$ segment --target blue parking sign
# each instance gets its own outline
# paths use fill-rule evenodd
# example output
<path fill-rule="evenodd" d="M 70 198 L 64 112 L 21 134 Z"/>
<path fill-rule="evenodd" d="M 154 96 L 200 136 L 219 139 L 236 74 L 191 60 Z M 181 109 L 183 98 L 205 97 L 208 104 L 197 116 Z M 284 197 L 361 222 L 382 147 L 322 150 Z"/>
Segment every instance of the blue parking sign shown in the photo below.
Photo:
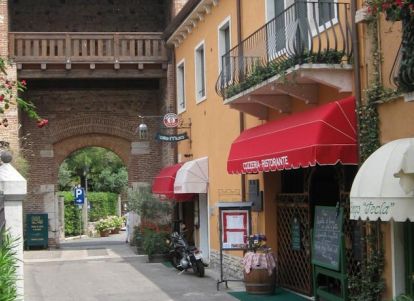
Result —
<path fill-rule="evenodd" d="M 81 205 L 84 204 L 85 196 L 85 192 L 84 188 L 80 187 L 74 189 L 75 200 L 75 204 Z"/>

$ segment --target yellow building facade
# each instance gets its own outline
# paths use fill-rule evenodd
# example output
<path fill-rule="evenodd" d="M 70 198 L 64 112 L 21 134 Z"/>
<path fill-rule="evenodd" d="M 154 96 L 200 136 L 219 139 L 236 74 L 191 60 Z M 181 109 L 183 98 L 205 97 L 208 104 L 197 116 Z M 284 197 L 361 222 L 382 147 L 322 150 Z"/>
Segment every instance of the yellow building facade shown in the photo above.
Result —
<path fill-rule="evenodd" d="M 324 287 L 332 286 L 330 276 L 315 277 L 317 247 L 312 244 L 313 229 L 321 207 L 342 208 L 344 215 L 340 255 L 348 260 L 342 268 L 334 268 L 344 300 L 348 299 L 347 285 L 339 275 L 347 275 L 345 282 L 360 272 L 359 265 L 367 245 L 359 243 L 366 217 L 353 212 L 360 201 L 356 196 L 352 202 L 351 187 L 357 187 L 361 177 L 357 173 L 361 149 L 357 135 L 363 125 L 358 124 L 355 111 L 368 102 L 366 92 L 378 70 L 383 87 L 395 89 L 395 80 L 388 80 L 399 70 L 394 65 L 401 41 L 401 22 L 388 22 L 381 13 L 378 25 L 378 45 L 382 55 L 377 70 L 374 63 L 372 29 L 369 28 L 365 1 L 326 1 L 322 3 L 311 1 L 190 0 L 166 31 L 167 43 L 173 48 L 176 70 L 177 112 L 182 120 L 191 122 L 191 139 L 178 143 L 177 162 L 188 162 L 208 158 L 208 189 L 204 195 L 199 195 L 199 204 L 195 206 L 196 220 L 207 219 L 208 234 L 196 227 L 194 234 L 196 244 L 201 245 L 203 240 L 208 242 L 208 254 L 211 265 L 217 267 L 221 240 L 219 208 L 223 203 L 253 201 L 250 233 L 266 234 L 267 242 L 278 259 L 278 281 L 281 286 L 308 296 L 324 296 Z M 414 267 L 402 268 L 411 262 L 406 246 L 396 244 L 412 232 L 409 224 L 384 221 L 382 227 L 385 259 L 383 300 L 387 300 L 402 293 L 413 294 L 409 280 L 410 272 Z M 414 129 L 410 121 L 414 109 L 409 92 L 399 96 L 392 92 L 392 100 L 378 104 L 380 144 L 402 138 L 412 137 Z M 239 263 L 243 251 L 225 251 L 224 262 L 226 272 L 242 278 L 242 268 Z M 299 242 L 294 243 L 293 222 L 299 221 Z M 336 132 L 325 131 L 325 124 Z M 204 211 L 200 201 L 205 199 Z"/>

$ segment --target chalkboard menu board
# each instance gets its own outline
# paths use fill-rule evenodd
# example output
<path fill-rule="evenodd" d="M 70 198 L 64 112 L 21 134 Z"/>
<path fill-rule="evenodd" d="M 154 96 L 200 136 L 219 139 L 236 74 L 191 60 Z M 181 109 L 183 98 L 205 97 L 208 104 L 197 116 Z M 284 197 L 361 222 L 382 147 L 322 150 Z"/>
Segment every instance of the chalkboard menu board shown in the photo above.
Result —
<path fill-rule="evenodd" d="M 338 271 L 340 268 L 340 261 L 341 245 L 342 241 L 341 237 L 343 212 L 342 208 L 338 209 L 334 207 L 316 206 L 315 210 L 313 236 L 312 261 L 313 264 Z"/>
<path fill-rule="evenodd" d="M 47 249 L 48 243 L 48 214 L 27 214 L 26 219 L 26 245 L 28 248 L 32 246 L 42 246 Z"/>

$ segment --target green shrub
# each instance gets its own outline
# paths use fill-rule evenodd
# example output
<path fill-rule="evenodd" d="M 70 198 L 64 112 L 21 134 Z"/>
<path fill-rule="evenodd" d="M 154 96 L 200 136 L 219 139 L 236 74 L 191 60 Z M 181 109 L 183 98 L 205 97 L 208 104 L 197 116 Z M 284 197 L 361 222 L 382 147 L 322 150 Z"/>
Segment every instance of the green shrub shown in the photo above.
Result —
<path fill-rule="evenodd" d="M 166 254 L 168 251 L 168 246 L 166 242 L 169 236 L 169 232 L 157 232 L 153 230 L 149 229 L 145 229 L 143 233 L 143 239 L 142 243 L 144 252 L 149 256 L 151 256 L 155 254 Z"/>
<path fill-rule="evenodd" d="M 17 240 L 12 238 L 5 230 L 0 233 L 2 239 L 0 243 L 0 301 L 12 301 L 16 300 L 18 296 L 17 293 L 16 281 L 18 280 L 16 275 L 17 267 L 17 263 L 18 259 L 16 257 L 15 247 L 17 246 L 18 242 Z"/>
<path fill-rule="evenodd" d="M 118 195 L 114 193 L 104 192 L 88 192 L 88 201 L 90 204 L 91 208 L 89 211 L 89 221 L 94 222 L 107 217 L 111 215 L 115 215 L 117 210 L 118 199 Z M 82 222 L 81 218 L 82 212 L 74 202 L 74 197 L 72 191 L 66 191 L 58 193 L 64 197 L 65 209 L 65 236 L 73 236 L 80 235 L 82 227 Z"/>

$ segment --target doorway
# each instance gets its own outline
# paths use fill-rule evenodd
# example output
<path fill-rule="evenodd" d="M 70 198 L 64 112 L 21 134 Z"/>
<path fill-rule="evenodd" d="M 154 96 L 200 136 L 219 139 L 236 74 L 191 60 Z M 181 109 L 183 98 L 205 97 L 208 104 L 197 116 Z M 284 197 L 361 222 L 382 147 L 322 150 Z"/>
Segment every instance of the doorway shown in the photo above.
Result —
<path fill-rule="evenodd" d="M 406 294 L 410 296 L 410 297 L 414 297 L 414 223 L 412 222 L 407 221 L 405 224 L 405 240 L 406 244 L 405 253 L 405 259 L 406 273 L 405 277 L 406 281 Z"/>

